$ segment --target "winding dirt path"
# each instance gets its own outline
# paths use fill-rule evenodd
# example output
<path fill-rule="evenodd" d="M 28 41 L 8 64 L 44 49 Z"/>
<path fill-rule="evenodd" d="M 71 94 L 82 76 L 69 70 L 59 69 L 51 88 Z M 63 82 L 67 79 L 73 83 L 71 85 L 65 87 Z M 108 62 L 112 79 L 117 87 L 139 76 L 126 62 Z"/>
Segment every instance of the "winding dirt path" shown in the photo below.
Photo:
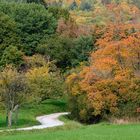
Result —
<path fill-rule="evenodd" d="M 56 113 L 48 115 L 40 116 L 35 119 L 39 122 L 40 122 L 40 125 L 36 125 L 31 127 L 21 128 L 14 129 L 4 130 L 6 131 L 23 131 L 30 130 L 39 129 L 43 129 L 53 127 L 60 126 L 64 125 L 64 122 L 60 121 L 59 118 L 59 117 L 63 115 L 67 115 L 70 113 L 66 112 L 62 112 L 64 113 Z M 3 130 L 1 131 L 0 132 L 3 132 Z"/>

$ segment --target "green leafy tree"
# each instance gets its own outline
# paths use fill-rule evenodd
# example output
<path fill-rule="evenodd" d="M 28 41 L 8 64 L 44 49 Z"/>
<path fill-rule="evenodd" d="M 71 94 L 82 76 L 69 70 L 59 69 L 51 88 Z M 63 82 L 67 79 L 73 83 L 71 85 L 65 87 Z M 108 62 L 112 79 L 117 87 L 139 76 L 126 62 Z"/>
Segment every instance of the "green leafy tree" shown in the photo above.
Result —
<path fill-rule="evenodd" d="M 67 69 L 69 69 L 78 65 L 82 62 L 88 61 L 88 56 L 89 58 L 90 52 L 91 50 L 95 50 L 95 46 L 94 45 L 95 41 L 92 36 L 82 36 L 78 38 L 75 39 L 66 37 L 59 37 L 55 36 L 46 41 L 41 45 L 38 48 L 38 52 L 49 57 L 50 59 L 50 60 L 54 61 L 57 66 L 58 67 L 65 71 Z"/>
<path fill-rule="evenodd" d="M 69 19 L 70 15 L 69 11 L 66 9 L 58 7 L 50 6 L 49 8 L 48 6 L 48 10 L 47 8 L 48 12 L 52 13 L 55 18 L 58 19 L 63 18 L 67 20 Z"/>
<path fill-rule="evenodd" d="M 2 55 L 2 57 L 0 63 L 1 66 L 7 66 L 5 65 L 10 64 L 16 67 L 20 67 L 23 63 L 24 64 L 23 56 L 23 52 L 21 52 L 21 51 L 17 49 L 17 47 L 10 45 L 12 46 L 7 47 L 4 51 Z"/>
<path fill-rule="evenodd" d="M 50 35 L 54 33 L 57 25 L 56 19 L 52 16 L 52 14 L 47 11 L 42 5 L 34 4 L 35 3 L 30 4 L 20 3 L 1 3 L 0 6 L 0 11 L 4 12 L 6 14 L 10 17 L 15 21 L 17 25 L 18 35 L 21 39 L 21 43 L 23 47 L 21 48 L 27 55 L 31 55 L 35 53 L 36 48 L 41 41 L 44 37 Z"/>
<path fill-rule="evenodd" d="M 60 37 L 54 36 L 56 37 L 53 37 L 46 41 L 41 45 L 38 48 L 38 52 L 47 56 L 50 57 L 50 60 L 54 61 L 57 66 L 58 67 L 64 69 L 71 66 L 71 50 L 73 43 L 73 42 L 70 38 L 66 38 Z"/>
<path fill-rule="evenodd" d="M 72 55 L 73 57 L 71 61 L 72 65 L 72 66 L 76 66 L 80 64 L 81 62 L 85 62 L 88 61 L 89 56 L 91 51 L 94 51 L 96 49 L 94 45 L 95 43 L 95 39 L 91 36 L 80 36 L 80 37 L 75 39 L 74 42 L 74 47 L 71 48 Z"/>
<path fill-rule="evenodd" d="M 20 40 L 17 35 L 16 30 L 17 32 L 16 22 L 11 18 L 7 15 L 2 12 L 0 12 L 0 61 L 1 59 L 1 58 L 5 49 L 6 48 L 10 45 L 15 45 L 19 46 L 20 42 Z"/>

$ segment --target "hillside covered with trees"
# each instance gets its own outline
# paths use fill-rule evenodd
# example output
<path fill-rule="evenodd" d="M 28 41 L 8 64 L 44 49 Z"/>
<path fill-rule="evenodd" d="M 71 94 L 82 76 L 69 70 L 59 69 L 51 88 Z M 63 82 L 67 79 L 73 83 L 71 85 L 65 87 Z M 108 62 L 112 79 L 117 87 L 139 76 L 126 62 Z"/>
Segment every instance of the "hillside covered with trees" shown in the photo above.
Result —
<path fill-rule="evenodd" d="M 135 123 L 140 121 L 140 8 L 140 0 L 0 0 L 0 118 L 2 117 L 0 128 L 23 126 L 29 126 L 28 121 L 21 121 L 22 115 L 29 110 L 32 112 L 31 116 L 38 115 L 32 110 L 41 105 L 40 114 L 44 114 L 46 109 L 48 113 L 55 112 L 51 107 L 48 101 L 52 100 L 56 101 L 62 99 L 62 102 L 54 104 L 56 111 L 70 111 L 69 119 L 73 119 L 82 123 L 89 124 L 98 123 L 104 121 L 109 122 L 113 122 L 120 119 L 124 122 Z M 56 104 L 61 106 L 56 108 Z M 47 110 L 45 106 L 48 106 Z"/>

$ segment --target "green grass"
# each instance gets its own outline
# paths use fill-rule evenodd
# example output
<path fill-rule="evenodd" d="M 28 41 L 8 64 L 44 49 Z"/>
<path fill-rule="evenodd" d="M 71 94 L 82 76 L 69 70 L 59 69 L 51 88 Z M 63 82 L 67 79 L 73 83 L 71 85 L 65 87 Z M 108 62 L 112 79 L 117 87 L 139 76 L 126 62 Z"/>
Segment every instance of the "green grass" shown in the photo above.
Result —
<path fill-rule="evenodd" d="M 119 125 L 114 125 L 106 123 L 102 123 L 94 125 L 83 125 L 75 121 L 70 120 L 67 116 L 61 116 L 60 119 L 61 120 L 65 122 L 65 125 L 63 126 L 46 129 L 41 130 L 23 131 L 2 132 L 0 132 L 0 140 L 140 140 L 140 124 Z M 40 115 L 53 113 L 55 112 L 59 112 L 66 111 L 66 102 L 61 100 L 48 100 L 43 103 L 39 105 L 27 105 L 22 107 L 20 111 L 20 115 L 19 120 L 18 127 L 28 126 L 32 125 L 37 124 L 35 117 Z M 2 129 L 6 129 L 5 125 L 4 114 L 1 113 L 0 124 L 0 128 Z"/>
<path fill-rule="evenodd" d="M 139 140 L 140 138 L 140 125 L 114 125 L 100 124 L 87 126 L 83 126 L 74 122 L 73 122 L 71 126 L 71 127 L 67 124 L 64 126 L 50 129 L 26 132 L 14 132 L 4 133 L 0 135 L 0 140 Z M 76 126 L 77 126 L 77 128 L 73 128 Z"/>
<path fill-rule="evenodd" d="M 36 116 L 44 115 L 45 114 L 49 114 L 57 112 L 61 112 L 66 111 L 66 102 L 63 100 L 48 100 L 42 103 L 37 105 L 38 104 L 30 104 L 22 106 L 20 110 L 19 111 L 19 119 L 17 125 L 15 125 L 11 128 L 14 128 L 30 126 L 37 124 L 39 124 L 36 120 Z M 5 115 L 5 111 L 2 111 L 1 109 L 0 114 L 0 129 L 6 129 L 7 127 L 6 128 Z"/>

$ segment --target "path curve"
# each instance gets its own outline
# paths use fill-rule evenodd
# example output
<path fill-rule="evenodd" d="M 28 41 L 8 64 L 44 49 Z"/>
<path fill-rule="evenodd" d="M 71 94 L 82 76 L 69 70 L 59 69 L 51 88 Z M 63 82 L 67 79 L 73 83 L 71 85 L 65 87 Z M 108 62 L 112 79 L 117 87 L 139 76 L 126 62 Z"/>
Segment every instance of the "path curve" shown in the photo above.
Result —
<path fill-rule="evenodd" d="M 5 131 L 17 131 L 15 130 L 19 131 L 23 131 L 22 130 L 24 131 L 29 130 L 39 129 L 43 129 L 53 127 L 65 125 L 63 124 L 65 123 L 61 121 L 60 122 L 59 117 L 63 115 L 67 115 L 70 113 L 66 112 L 62 112 L 64 113 L 56 113 L 48 115 L 41 116 L 37 117 L 36 118 L 37 121 L 40 122 L 40 125 L 37 125 L 30 127 L 23 128 L 11 129 Z"/>

